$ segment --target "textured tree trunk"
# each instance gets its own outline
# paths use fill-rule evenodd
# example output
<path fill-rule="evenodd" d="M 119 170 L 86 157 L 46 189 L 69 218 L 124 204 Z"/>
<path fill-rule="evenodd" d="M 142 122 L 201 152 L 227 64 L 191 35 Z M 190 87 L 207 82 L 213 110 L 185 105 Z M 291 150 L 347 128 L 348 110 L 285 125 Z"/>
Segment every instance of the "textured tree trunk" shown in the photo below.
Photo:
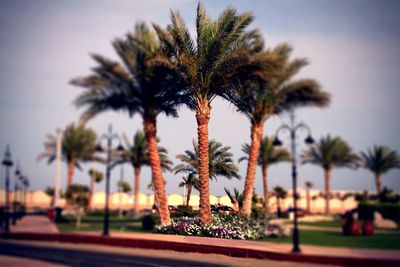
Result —
<path fill-rule="evenodd" d="M 90 178 L 90 187 L 89 202 L 89 206 L 92 210 L 93 209 L 92 205 L 93 201 L 93 196 L 95 187 L 94 176 L 93 174 Z"/>
<path fill-rule="evenodd" d="M 67 182 L 67 186 L 70 186 L 73 182 L 73 178 L 75 166 L 75 162 L 72 158 L 68 163 L 68 171 Z"/>
<path fill-rule="evenodd" d="M 377 195 L 379 195 L 382 191 L 381 175 L 376 175 L 375 177 L 375 181 L 376 185 Z"/>
<path fill-rule="evenodd" d="M 326 214 L 330 214 L 330 186 L 331 174 L 331 170 L 325 170 L 325 212 Z"/>
<path fill-rule="evenodd" d="M 139 167 L 134 167 L 134 212 L 136 217 L 139 213 L 139 196 L 140 178 L 141 168 Z"/>
<path fill-rule="evenodd" d="M 241 213 L 246 216 L 250 216 L 251 212 L 251 202 L 253 195 L 255 178 L 257 162 L 259 154 L 259 150 L 261 138 L 263 133 L 263 124 L 252 124 L 251 131 L 251 142 L 250 151 L 245 182 L 243 197 L 243 203 Z"/>
<path fill-rule="evenodd" d="M 208 135 L 208 125 L 210 117 L 210 107 L 208 101 L 204 101 L 200 103 L 199 102 L 196 111 L 196 115 L 198 135 L 198 144 L 199 156 L 198 160 L 199 172 L 199 182 L 200 204 L 200 220 L 202 224 L 209 224 L 211 221 L 211 208 L 209 198 L 209 153 L 208 149 L 209 144 Z"/>
<path fill-rule="evenodd" d="M 310 210 L 310 190 L 311 189 L 307 188 L 306 195 L 307 201 L 306 199 L 307 203 L 306 206 L 307 204 L 307 211 L 309 214 Z"/>
<path fill-rule="evenodd" d="M 265 213 L 267 214 L 269 211 L 269 200 L 268 183 L 268 176 L 267 169 L 268 167 L 265 163 L 262 167 L 263 184 L 264 196 L 264 205 Z"/>
<path fill-rule="evenodd" d="M 189 204 L 192 190 L 192 186 L 190 184 L 187 189 L 187 193 L 186 206 L 189 207 Z"/>
<path fill-rule="evenodd" d="M 77 211 L 76 224 L 76 228 L 80 228 L 81 224 L 81 223 L 82 207 L 78 207 Z"/>
<path fill-rule="evenodd" d="M 165 188 L 165 183 L 162 172 L 158 150 L 157 139 L 156 118 L 148 117 L 143 119 L 144 131 L 148 145 L 149 153 L 149 158 L 152 175 L 152 179 L 155 190 L 159 204 L 160 215 L 161 219 L 161 224 L 166 225 L 170 224 L 170 214 L 169 214 L 167 198 Z"/>

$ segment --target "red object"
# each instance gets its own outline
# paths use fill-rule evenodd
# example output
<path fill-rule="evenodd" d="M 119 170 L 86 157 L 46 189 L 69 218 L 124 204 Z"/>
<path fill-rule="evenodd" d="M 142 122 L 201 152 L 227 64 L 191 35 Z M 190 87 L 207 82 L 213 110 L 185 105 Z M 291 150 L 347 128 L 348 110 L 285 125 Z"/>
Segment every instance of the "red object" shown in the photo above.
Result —
<path fill-rule="evenodd" d="M 354 219 L 350 226 L 350 235 L 360 235 L 360 227 L 357 221 L 355 220 Z"/>
<path fill-rule="evenodd" d="M 365 220 L 362 228 L 362 234 L 366 236 L 368 236 L 373 235 L 374 231 L 374 228 L 372 220 Z"/>
<path fill-rule="evenodd" d="M 55 209 L 51 208 L 47 210 L 47 214 L 48 218 L 52 221 L 54 220 L 54 210 Z"/>

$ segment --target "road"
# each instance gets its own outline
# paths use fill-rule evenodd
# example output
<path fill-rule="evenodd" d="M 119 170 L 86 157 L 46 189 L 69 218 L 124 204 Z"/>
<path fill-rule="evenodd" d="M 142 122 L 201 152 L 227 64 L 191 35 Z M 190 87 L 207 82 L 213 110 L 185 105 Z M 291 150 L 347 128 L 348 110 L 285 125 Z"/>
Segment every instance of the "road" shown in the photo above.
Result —
<path fill-rule="evenodd" d="M 69 244 L 65 244 L 53 242 L 42 242 L 22 241 L 0 240 L 0 265 L 7 266 L 43 266 L 43 261 L 48 266 L 144 266 L 155 267 L 178 266 L 235 266 L 242 267 L 275 266 L 279 267 L 290 266 L 319 266 L 309 264 L 293 263 L 281 261 L 262 260 L 252 259 L 236 258 L 214 254 L 187 253 L 162 250 L 154 250 L 113 247 L 97 245 Z M 31 264 L 25 263 L 28 259 L 32 260 Z"/>

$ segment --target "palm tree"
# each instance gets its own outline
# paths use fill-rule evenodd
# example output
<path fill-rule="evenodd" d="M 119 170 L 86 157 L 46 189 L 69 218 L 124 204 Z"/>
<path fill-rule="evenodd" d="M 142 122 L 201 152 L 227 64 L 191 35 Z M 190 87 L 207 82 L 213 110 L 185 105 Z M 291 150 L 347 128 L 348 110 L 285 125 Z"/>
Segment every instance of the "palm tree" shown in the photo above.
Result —
<path fill-rule="evenodd" d="M 199 191 L 199 187 L 198 182 L 199 184 L 198 176 L 194 173 L 190 173 L 186 176 L 188 177 L 182 177 L 183 181 L 179 184 L 179 187 L 186 187 L 187 189 L 186 204 L 187 208 L 189 205 L 192 189 L 194 188 Z"/>
<path fill-rule="evenodd" d="M 290 161 L 290 153 L 286 149 L 282 148 L 277 148 L 272 144 L 274 139 L 266 136 L 260 141 L 260 146 L 257 164 L 261 167 L 262 171 L 264 194 L 264 202 L 265 212 L 268 212 L 269 203 L 268 182 L 268 175 L 267 171 L 269 166 L 284 161 Z M 242 146 L 242 150 L 247 156 L 239 158 L 239 161 L 248 160 L 248 155 L 250 154 L 251 148 L 249 144 L 245 144 Z"/>
<path fill-rule="evenodd" d="M 227 98 L 232 88 L 240 68 L 248 69 L 257 64 L 250 61 L 251 51 L 259 48 L 260 34 L 256 30 L 244 32 L 254 17 L 249 13 L 238 14 L 235 9 L 230 7 L 224 10 L 216 20 L 212 20 L 206 13 L 203 5 L 199 3 L 197 8 L 196 29 L 196 39 L 191 36 L 185 22 L 177 11 L 171 12 L 171 24 L 164 30 L 154 24 L 155 29 L 164 48 L 168 52 L 169 56 L 165 58 L 158 58 L 159 63 L 174 66 L 182 81 L 181 85 L 185 89 L 186 103 L 189 108 L 195 111 L 197 127 L 199 154 L 198 162 L 199 174 L 200 208 L 200 219 L 203 224 L 208 224 L 211 220 L 211 215 L 209 197 L 209 157 L 208 147 L 209 143 L 208 132 L 208 125 L 211 115 L 211 103 L 218 95 Z"/>
<path fill-rule="evenodd" d="M 240 212 L 240 208 L 242 207 L 243 203 L 243 193 L 240 193 L 235 187 L 232 194 L 227 188 L 224 188 L 225 192 L 229 198 L 234 207 L 235 210 Z M 257 194 L 253 194 L 252 203 L 252 209 L 255 208 L 258 202 L 258 198 Z"/>
<path fill-rule="evenodd" d="M 97 137 L 96 133 L 91 128 L 85 128 L 85 124 L 80 124 L 77 126 L 73 123 L 66 127 L 63 134 L 62 147 L 61 151 L 62 156 L 62 160 L 66 162 L 68 166 L 67 182 L 67 186 L 71 185 L 73 182 L 74 171 L 76 166 L 80 170 L 82 169 L 79 163 L 95 160 L 101 160 L 94 156 Z M 49 164 L 54 161 L 56 157 L 56 145 L 57 139 L 56 135 L 48 134 L 47 139 L 44 144 L 44 152 L 40 153 L 36 159 L 40 160 L 46 157 Z"/>
<path fill-rule="evenodd" d="M 247 75 L 242 79 L 239 88 L 231 94 L 229 100 L 237 107 L 238 111 L 242 113 L 250 120 L 251 126 L 251 142 L 249 148 L 249 157 L 245 181 L 244 196 L 244 201 L 242 213 L 246 215 L 250 215 L 250 203 L 253 192 L 257 162 L 260 149 L 259 149 L 265 122 L 271 117 L 280 113 L 300 107 L 311 106 L 324 107 L 328 105 L 330 101 L 330 95 L 321 90 L 318 82 L 312 79 L 301 79 L 292 81 L 292 79 L 308 62 L 305 58 L 289 59 L 292 49 L 288 44 L 281 44 L 271 49 L 265 50 L 257 53 L 256 57 L 260 54 L 264 54 L 263 60 L 265 65 L 270 67 L 263 70 L 264 75 L 256 78 Z"/>
<path fill-rule="evenodd" d="M 92 202 L 93 196 L 95 189 L 95 183 L 99 183 L 103 181 L 104 179 L 104 175 L 102 172 L 98 171 L 93 168 L 91 168 L 88 172 L 88 173 L 90 177 L 90 186 L 89 207 L 92 207 Z"/>
<path fill-rule="evenodd" d="M 208 172 L 209 176 L 208 178 L 212 180 L 216 180 L 217 176 L 221 176 L 225 177 L 229 179 L 234 178 L 240 179 L 237 166 L 233 162 L 233 154 L 229 152 L 230 148 L 229 146 L 222 146 L 222 144 L 212 139 L 209 143 L 208 148 L 209 156 L 208 154 L 209 161 Z M 188 173 L 188 179 L 191 175 L 193 177 L 189 178 L 194 181 L 198 180 L 195 189 L 200 189 L 200 185 L 199 176 L 200 170 L 199 165 L 200 151 L 199 147 L 193 139 L 193 151 L 189 150 L 185 150 L 185 154 L 176 155 L 178 159 L 183 162 L 174 168 L 175 174 L 182 173 Z"/>
<path fill-rule="evenodd" d="M 307 197 L 306 195 L 307 201 L 306 199 L 307 203 L 307 212 L 310 212 L 310 190 L 314 185 L 311 181 L 307 181 L 305 182 L 306 190 L 307 190 L 306 193 Z"/>
<path fill-rule="evenodd" d="M 75 103 L 79 108 L 85 105 L 86 109 L 82 116 L 82 120 L 88 120 L 102 112 L 109 110 L 126 111 L 130 115 L 139 114 L 143 120 L 143 129 L 148 146 L 149 154 L 149 161 L 152 173 L 153 182 L 160 206 L 161 223 L 165 225 L 170 223 L 170 219 L 164 182 L 157 140 L 157 116 L 162 113 L 168 116 L 177 117 L 177 105 L 184 101 L 180 91 L 175 89 L 179 86 L 179 80 L 168 64 L 154 64 L 154 59 L 162 56 L 163 52 L 155 35 L 144 23 L 137 23 L 133 34 L 128 33 L 124 39 L 116 39 L 113 43 L 114 48 L 124 64 L 110 60 L 96 54 L 92 57 L 99 65 L 93 69 L 94 74 L 83 78 L 78 78 L 71 81 L 72 84 L 86 88 L 84 92 L 76 99 Z"/>
<path fill-rule="evenodd" d="M 400 168 L 400 158 L 396 151 L 391 149 L 386 146 L 375 146 L 371 149 L 368 149 L 367 152 L 362 152 L 361 154 L 363 161 L 363 168 L 367 169 L 375 175 L 375 179 L 377 194 L 378 196 L 382 191 L 382 175 L 383 175 L 390 170 L 396 168 Z"/>
<path fill-rule="evenodd" d="M 328 136 L 321 138 L 315 146 L 311 147 L 306 151 L 302 155 L 303 163 L 309 163 L 320 166 L 324 169 L 325 175 L 325 191 L 324 195 L 325 199 L 325 213 L 330 214 L 329 200 L 331 196 L 331 192 L 330 185 L 332 168 L 337 167 L 347 167 L 354 168 L 358 167 L 360 159 L 357 155 L 353 153 L 351 148 L 344 140 L 339 137 L 331 137 L 329 134 Z"/>
<path fill-rule="evenodd" d="M 139 211 L 139 200 L 140 182 L 140 178 L 141 170 L 142 166 L 150 166 L 149 156 L 149 152 L 145 134 L 140 130 L 135 133 L 133 137 L 133 143 L 130 142 L 126 135 L 124 135 L 125 151 L 119 155 L 120 159 L 117 160 L 117 164 L 129 163 L 133 166 L 134 172 L 134 210 L 137 215 Z M 171 171 L 172 167 L 172 162 L 168 158 L 167 151 L 164 147 L 158 146 L 160 160 L 162 169 Z M 159 142 L 159 139 L 156 140 Z"/>
<path fill-rule="evenodd" d="M 280 201 L 281 199 L 285 199 L 287 196 L 287 192 L 284 188 L 280 186 L 277 186 L 273 188 L 273 193 L 275 196 L 277 200 L 277 214 L 279 218 L 281 215 L 281 210 Z"/>

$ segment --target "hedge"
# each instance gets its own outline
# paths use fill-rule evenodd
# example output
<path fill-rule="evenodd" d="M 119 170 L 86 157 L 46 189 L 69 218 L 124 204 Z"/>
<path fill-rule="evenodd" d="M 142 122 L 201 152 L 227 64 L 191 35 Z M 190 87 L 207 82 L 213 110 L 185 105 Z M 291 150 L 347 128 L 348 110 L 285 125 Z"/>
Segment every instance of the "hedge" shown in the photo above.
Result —
<path fill-rule="evenodd" d="M 396 222 L 398 224 L 400 224 L 400 204 L 394 203 L 379 203 L 371 204 L 363 203 L 358 205 L 359 219 L 361 220 L 372 219 L 373 215 L 374 212 L 378 212 L 381 214 L 383 218 L 392 220 Z"/>

